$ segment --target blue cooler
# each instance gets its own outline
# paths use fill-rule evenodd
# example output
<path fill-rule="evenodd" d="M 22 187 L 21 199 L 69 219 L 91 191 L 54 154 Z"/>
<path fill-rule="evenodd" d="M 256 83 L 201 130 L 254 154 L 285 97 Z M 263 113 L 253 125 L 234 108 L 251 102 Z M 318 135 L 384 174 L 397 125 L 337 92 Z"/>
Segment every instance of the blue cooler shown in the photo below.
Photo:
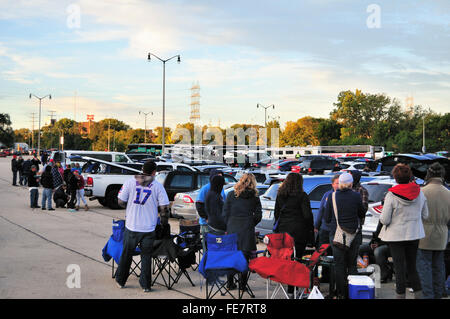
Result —
<path fill-rule="evenodd" d="M 375 285 L 373 281 L 370 277 L 366 276 L 350 275 L 348 278 L 349 295 L 349 299 L 375 299 Z"/>

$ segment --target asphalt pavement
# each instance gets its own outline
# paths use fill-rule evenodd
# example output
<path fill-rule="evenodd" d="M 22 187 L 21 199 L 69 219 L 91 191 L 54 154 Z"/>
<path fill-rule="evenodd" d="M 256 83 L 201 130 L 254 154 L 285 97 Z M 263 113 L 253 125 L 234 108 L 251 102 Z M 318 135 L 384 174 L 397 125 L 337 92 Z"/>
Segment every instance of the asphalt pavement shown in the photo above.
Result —
<path fill-rule="evenodd" d="M 102 257 L 102 250 L 111 235 L 113 219 L 124 219 L 125 210 L 111 210 L 101 206 L 97 201 L 89 201 L 90 211 L 81 210 L 73 213 L 61 208 L 52 211 L 30 208 L 28 186 L 12 186 L 11 157 L 0 159 L 0 299 L 30 298 L 35 299 L 100 299 L 123 298 L 139 299 L 143 298 L 158 299 L 205 299 L 205 285 L 198 271 L 191 270 L 187 271 L 195 284 L 194 288 L 184 276 L 170 291 L 157 281 L 150 293 L 144 293 L 140 288 L 137 277 L 131 275 L 124 289 L 117 288 L 111 276 L 111 262 L 105 262 Z M 257 299 L 264 299 L 266 295 L 266 281 L 256 274 L 251 274 L 249 284 Z M 394 298 L 394 282 L 382 284 L 376 293 L 378 299 L 387 299 Z M 172 233 L 178 233 L 179 220 L 170 219 Z M 323 283 L 319 288 L 325 296 L 328 292 L 328 283 Z M 219 299 L 232 299 L 228 296 L 218 296 Z M 42 188 L 40 190 L 39 205 L 41 205 Z M 407 299 L 414 297 L 408 292 Z M 249 295 L 244 295 L 244 299 L 250 299 Z"/>

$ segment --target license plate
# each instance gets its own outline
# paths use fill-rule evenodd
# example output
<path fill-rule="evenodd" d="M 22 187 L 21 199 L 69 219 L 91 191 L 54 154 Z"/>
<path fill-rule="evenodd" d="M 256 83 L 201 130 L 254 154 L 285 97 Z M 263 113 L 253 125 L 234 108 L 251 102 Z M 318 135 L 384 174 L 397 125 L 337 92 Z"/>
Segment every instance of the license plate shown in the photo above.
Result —
<path fill-rule="evenodd" d="M 272 211 L 268 210 L 263 210 L 262 219 L 265 220 L 271 220 L 272 215 Z"/>

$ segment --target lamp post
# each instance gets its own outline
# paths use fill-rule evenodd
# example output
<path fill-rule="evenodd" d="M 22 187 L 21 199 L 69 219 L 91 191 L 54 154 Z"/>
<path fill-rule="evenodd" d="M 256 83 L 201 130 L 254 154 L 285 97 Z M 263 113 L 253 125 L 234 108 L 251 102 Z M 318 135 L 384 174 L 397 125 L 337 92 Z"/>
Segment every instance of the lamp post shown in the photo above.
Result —
<path fill-rule="evenodd" d="M 257 108 L 261 107 L 264 108 L 265 112 L 265 127 L 267 127 L 267 109 L 271 107 L 274 109 L 275 108 L 274 104 L 268 106 L 264 106 L 258 103 L 257 104 Z"/>
<path fill-rule="evenodd" d="M 176 55 L 172 57 L 167 59 L 163 59 L 159 57 L 152 53 L 148 53 L 148 58 L 147 56 L 148 61 L 151 61 L 151 56 L 155 57 L 163 63 L 163 108 L 162 129 L 162 151 L 161 155 L 163 155 L 165 151 L 165 63 L 169 61 L 176 57 L 177 57 L 177 62 L 179 63 L 181 62 L 180 55 Z"/>
<path fill-rule="evenodd" d="M 40 144 L 41 126 L 41 101 L 47 97 L 50 99 L 51 99 L 51 94 L 49 94 L 43 97 L 39 97 L 31 93 L 29 95 L 30 100 L 33 96 L 34 97 L 38 99 L 39 99 L 39 122 L 38 139 L 38 143 L 37 156 L 40 156 Z"/>
<path fill-rule="evenodd" d="M 145 113 L 146 112 L 139 111 L 139 114 L 144 114 L 145 118 L 145 128 L 144 139 L 144 143 L 146 143 L 147 133 L 147 115 L 149 114 L 153 115 L 153 112 L 149 112 Z"/>

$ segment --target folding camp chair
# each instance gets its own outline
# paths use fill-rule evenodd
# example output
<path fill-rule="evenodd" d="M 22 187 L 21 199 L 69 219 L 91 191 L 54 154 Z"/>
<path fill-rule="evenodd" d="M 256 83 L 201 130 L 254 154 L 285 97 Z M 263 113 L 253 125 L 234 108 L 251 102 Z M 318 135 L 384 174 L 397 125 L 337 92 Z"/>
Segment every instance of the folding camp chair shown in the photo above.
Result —
<path fill-rule="evenodd" d="M 283 285 L 289 285 L 294 287 L 294 296 L 298 296 L 297 292 L 297 288 L 311 288 L 311 271 L 306 265 L 297 261 L 295 254 L 295 245 L 294 240 L 288 233 L 275 233 L 266 236 L 265 241 L 267 245 L 267 255 L 255 258 L 250 260 L 249 267 L 250 270 L 257 273 L 262 277 L 266 279 L 266 294 L 269 299 L 269 285 L 271 281 L 279 283 L 275 288 L 270 298 L 274 300 L 281 289 L 287 299 L 290 299 Z"/>
<path fill-rule="evenodd" d="M 103 249 L 102 252 L 103 259 L 107 262 L 112 259 L 112 278 L 115 278 L 115 263 L 119 264 L 121 255 L 123 250 L 123 235 L 125 228 L 125 220 L 113 220 L 112 232 L 113 232 Z M 141 261 L 137 262 L 133 258 L 130 270 L 130 275 L 133 274 L 137 277 L 141 276 L 140 275 L 140 265 Z M 140 255 L 141 251 L 139 247 L 137 247 L 132 256 Z"/>
<path fill-rule="evenodd" d="M 202 241 L 199 221 L 198 219 L 190 220 L 184 219 L 180 219 L 179 224 L 179 237 L 177 243 L 182 249 L 186 250 L 187 247 L 190 252 L 186 252 L 186 256 L 182 258 L 191 263 L 190 267 L 195 271 L 196 271 L 201 260 L 202 254 Z M 193 256 L 193 260 L 191 259 Z"/>
<path fill-rule="evenodd" d="M 161 278 L 164 286 L 170 290 L 179 281 L 182 276 L 186 277 L 192 286 L 195 286 L 187 270 L 192 264 L 196 264 L 196 257 L 195 253 L 198 248 L 197 241 L 199 241 L 199 235 L 197 240 L 194 232 L 190 230 L 177 235 L 170 235 L 170 227 L 168 224 L 165 229 L 161 231 L 154 243 L 152 258 L 153 264 L 153 274 L 155 275 L 152 281 L 152 286 L 158 278 Z"/>
<path fill-rule="evenodd" d="M 241 275 L 248 271 L 248 264 L 242 252 L 237 249 L 237 234 L 219 235 L 213 235 L 207 232 L 205 236 L 207 249 L 204 253 L 199 266 L 199 271 L 205 279 L 206 283 L 206 299 L 212 299 L 220 292 L 222 296 L 228 294 L 234 299 L 236 299 L 227 287 L 228 278 L 233 278 L 236 274 Z M 239 291 L 244 288 L 239 285 Z M 237 298 L 241 297 L 240 292 Z M 241 283 L 242 279 L 238 281 Z"/>

